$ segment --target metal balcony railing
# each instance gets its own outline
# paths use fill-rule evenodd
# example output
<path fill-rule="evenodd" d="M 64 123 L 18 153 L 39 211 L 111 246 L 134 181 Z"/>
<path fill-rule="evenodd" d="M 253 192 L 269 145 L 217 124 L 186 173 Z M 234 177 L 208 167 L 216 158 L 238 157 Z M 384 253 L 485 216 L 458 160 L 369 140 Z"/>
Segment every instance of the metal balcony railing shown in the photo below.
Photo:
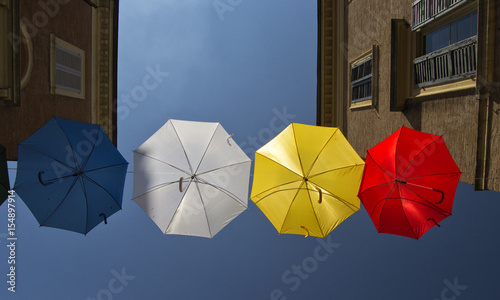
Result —
<path fill-rule="evenodd" d="M 473 0 L 418 0 L 412 3 L 412 30 L 414 31 L 435 19 Z"/>
<path fill-rule="evenodd" d="M 416 87 L 423 87 L 475 76 L 477 67 L 476 58 L 477 36 L 474 36 L 457 43 L 414 59 L 413 63 L 414 67 L 415 83 Z"/>

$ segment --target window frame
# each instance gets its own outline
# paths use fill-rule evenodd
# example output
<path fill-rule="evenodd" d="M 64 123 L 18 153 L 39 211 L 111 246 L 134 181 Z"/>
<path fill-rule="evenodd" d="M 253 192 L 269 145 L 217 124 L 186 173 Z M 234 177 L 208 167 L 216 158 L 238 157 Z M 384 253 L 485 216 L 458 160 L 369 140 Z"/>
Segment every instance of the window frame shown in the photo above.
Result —
<path fill-rule="evenodd" d="M 378 80 L 378 67 L 377 46 L 373 44 L 372 48 L 356 58 L 349 63 L 348 74 L 349 81 L 348 86 L 348 94 L 349 108 L 352 109 L 360 108 L 375 107 L 377 102 Z M 360 86 L 367 83 L 369 79 L 371 82 L 371 96 L 362 97 L 357 99 L 353 101 L 353 89 L 358 86 Z M 358 67 L 369 61 L 371 59 L 371 73 L 363 76 L 363 77 L 352 80 L 353 72 L 354 68 Z"/>

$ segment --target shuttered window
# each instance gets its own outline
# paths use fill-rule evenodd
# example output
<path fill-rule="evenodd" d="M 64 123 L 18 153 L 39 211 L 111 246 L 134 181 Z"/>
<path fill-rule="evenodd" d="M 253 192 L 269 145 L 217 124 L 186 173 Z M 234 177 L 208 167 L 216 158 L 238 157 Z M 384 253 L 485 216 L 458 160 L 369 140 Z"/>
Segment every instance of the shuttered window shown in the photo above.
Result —
<path fill-rule="evenodd" d="M 366 100 L 372 98 L 372 57 L 369 58 L 351 67 L 351 89 L 352 87 L 351 96 L 351 102 L 356 102 Z"/>
<path fill-rule="evenodd" d="M 51 60 L 52 60 L 51 81 L 51 90 L 53 94 L 57 94 L 79 98 L 84 98 L 84 92 L 85 86 L 84 78 L 85 52 L 82 50 L 56 37 L 52 37 Z"/>
<path fill-rule="evenodd" d="M 59 45 L 55 45 L 55 84 L 56 88 L 60 88 L 65 89 L 79 93 L 81 93 L 82 89 L 82 59 L 81 55 L 72 52 L 64 48 Z"/>

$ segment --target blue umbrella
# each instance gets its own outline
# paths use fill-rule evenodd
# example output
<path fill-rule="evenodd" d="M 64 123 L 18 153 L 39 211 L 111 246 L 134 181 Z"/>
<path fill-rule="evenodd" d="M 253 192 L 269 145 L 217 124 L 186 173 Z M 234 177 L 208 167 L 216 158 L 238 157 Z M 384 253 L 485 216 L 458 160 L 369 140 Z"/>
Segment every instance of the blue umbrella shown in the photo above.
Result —
<path fill-rule="evenodd" d="M 121 209 L 124 183 L 128 163 L 117 150 L 99 125 L 79 122 L 53 117 L 50 121 L 28 138 L 18 145 L 18 159 L 17 174 L 14 189 L 31 211 L 41 226 L 53 227 L 86 234 L 92 229 L 117 211 Z"/>
<path fill-rule="evenodd" d="M 0 145 L 0 205 L 3 203 L 9 194 L 10 187 L 9 182 L 8 170 L 7 166 L 6 153 L 6 148 L 2 145 Z"/>

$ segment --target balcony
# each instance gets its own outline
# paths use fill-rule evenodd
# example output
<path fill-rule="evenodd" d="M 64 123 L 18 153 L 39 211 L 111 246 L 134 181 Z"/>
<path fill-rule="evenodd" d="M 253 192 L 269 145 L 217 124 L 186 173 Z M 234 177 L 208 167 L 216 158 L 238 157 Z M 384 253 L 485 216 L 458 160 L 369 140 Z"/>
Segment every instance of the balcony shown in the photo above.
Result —
<path fill-rule="evenodd" d="M 412 30 L 414 31 L 422 27 L 433 20 L 471 1 L 472 0 L 418 0 L 412 3 Z"/>
<path fill-rule="evenodd" d="M 424 87 L 443 83 L 459 79 L 469 78 L 475 76 L 476 72 L 476 57 L 477 35 L 417 58 L 413 62 L 414 67 L 415 83 L 416 87 Z"/>

